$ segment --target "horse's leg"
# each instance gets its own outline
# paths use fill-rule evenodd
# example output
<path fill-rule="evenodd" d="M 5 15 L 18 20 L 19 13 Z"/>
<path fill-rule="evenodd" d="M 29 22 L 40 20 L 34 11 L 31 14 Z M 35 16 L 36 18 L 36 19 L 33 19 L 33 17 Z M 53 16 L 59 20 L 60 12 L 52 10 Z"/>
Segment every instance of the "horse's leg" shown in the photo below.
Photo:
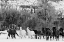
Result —
<path fill-rule="evenodd" d="M 13 39 L 14 38 L 14 34 L 11 34 L 11 38 Z"/>
<path fill-rule="evenodd" d="M 14 35 L 15 40 L 16 38 L 15 33 Z"/>
<path fill-rule="evenodd" d="M 22 35 L 21 38 L 22 40 Z"/>
<path fill-rule="evenodd" d="M 44 38 L 44 32 L 43 34 L 43 40 Z"/>
<path fill-rule="evenodd" d="M 55 36 L 56 35 L 53 35 L 53 40 Z"/>
<path fill-rule="evenodd" d="M 23 37 L 23 35 L 21 35 L 21 40 Z"/>
<path fill-rule="evenodd" d="M 51 34 L 50 37 L 50 41 L 52 37 L 52 36 Z"/>
<path fill-rule="evenodd" d="M 58 41 L 59 39 L 59 34 L 58 36 Z"/>
<path fill-rule="evenodd" d="M 57 39 L 57 36 L 55 38 L 57 42 L 58 37 Z"/>
<path fill-rule="evenodd" d="M 28 38 L 31 38 L 30 34 L 29 36 L 28 34 Z"/>
<path fill-rule="evenodd" d="M 35 39 L 35 33 L 33 36 L 33 39 Z"/>
<path fill-rule="evenodd" d="M 39 35 L 39 39 L 41 39 L 41 35 Z"/>
<path fill-rule="evenodd" d="M 56 41 L 60 40 L 59 39 L 58 35 L 56 38 Z"/>
<path fill-rule="evenodd" d="M 58 39 L 59 41 L 59 38 Z"/>
<path fill-rule="evenodd" d="M 39 39 L 41 39 L 41 35 L 39 33 Z"/>
<path fill-rule="evenodd" d="M 35 34 L 33 38 L 34 40 L 35 38 Z"/>
<path fill-rule="evenodd" d="M 37 39 L 39 39 L 39 35 L 37 35 Z"/>
<path fill-rule="evenodd" d="M 23 38 L 26 38 L 25 34 L 24 36 L 23 34 Z"/>
<path fill-rule="evenodd" d="M 8 34 L 7 39 L 10 37 L 10 34 Z"/>
<path fill-rule="evenodd" d="M 44 34 L 43 37 L 44 39 Z"/>
<path fill-rule="evenodd" d="M 13 35 L 11 35 L 12 40 L 13 39 Z"/>
<path fill-rule="evenodd" d="M 32 35 L 31 34 L 30 39 L 32 39 Z"/>
<path fill-rule="evenodd" d="M 7 38 L 8 40 L 8 35 Z"/>
<path fill-rule="evenodd" d="M 29 38 L 32 39 L 32 35 L 29 35 Z"/>
<path fill-rule="evenodd" d="M 57 40 L 57 35 L 56 37 L 56 42 Z"/>
<path fill-rule="evenodd" d="M 29 36 L 28 34 L 28 38 L 31 38 Z"/>
<path fill-rule="evenodd" d="M 26 34 L 25 35 L 24 33 L 23 38 L 26 38 Z"/>
<path fill-rule="evenodd" d="M 24 38 L 26 38 L 26 34 L 25 33 Z"/>
<path fill-rule="evenodd" d="M 50 39 L 49 38 L 49 33 L 47 31 L 46 36 L 46 40 Z"/>
<path fill-rule="evenodd" d="M 50 39 L 49 38 L 49 36 L 46 36 L 46 40 Z"/>
<path fill-rule="evenodd" d="M 47 34 L 46 36 L 46 41 L 47 39 Z"/>
<path fill-rule="evenodd" d="M 10 36 L 7 36 L 7 40 L 9 37 Z"/>
<path fill-rule="evenodd" d="M 12 39 L 12 34 L 11 37 Z"/>
<path fill-rule="evenodd" d="M 33 35 L 31 35 L 31 40 L 33 37 Z"/>
<path fill-rule="evenodd" d="M 7 40 L 8 38 L 10 36 L 7 36 Z"/>
<path fill-rule="evenodd" d="M 63 34 L 62 36 L 62 41 L 63 39 Z"/>
<path fill-rule="evenodd" d="M 64 36 L 63 34 L 62 37 L 62 41 L 64 37 Z"/>
<path fill-rule="evenodd" d="M 14 38 L 14 35 L 12 35 L 12 38 Z"/>
<path fill-rule="evenodd" d="M 50 39 L 51 41 L 51 37 L 50 35 Z"/>
<path fill-rule="evenodd" d="M 12 38 L 14 38 L 14 35 L 12 35 Z"/>
<path fill-rule="evenodd" d="M 56 41 L 59 40 L 59 35 L 57 33 L 56 37 Z"/>
<path fill-rule="evenodd" d="M 40 35 L 38 35 L 38 39 L 40 39 Z"/>
<path fill-rule="evenodd" d="M 34 39 L 37 39 L 37 34 L 35 34 L 34 37 Z"/>
<path fill-rule="evenodd" d="M 40 34 L 40 38 L 41 40 L 41 36 Z"/>
<path fill-rule="evenodd" d="M 35 35 L 31 35 L 31 39 L 34 39 L 35 37 Z"/>
<path fill-rule="evenodd" d="M 24 38 L 24 35 L 22 35 L 22 38 Z"/>

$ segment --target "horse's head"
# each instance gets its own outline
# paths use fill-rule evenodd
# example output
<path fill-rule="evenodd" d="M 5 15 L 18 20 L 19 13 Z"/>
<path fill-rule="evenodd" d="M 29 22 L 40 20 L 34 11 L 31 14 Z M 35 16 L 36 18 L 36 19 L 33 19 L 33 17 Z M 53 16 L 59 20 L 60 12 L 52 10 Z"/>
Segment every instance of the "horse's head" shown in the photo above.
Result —
<path fill-rule="evenodd" d="M 29 29 L 29 27 L 26 28 Z"/>
<path fill-rule="evenodd" d="M 20 30 L 22 30 L 22 27 L 20 27 Z"/>
<path fill-rule="evenodd" d="M 29 27 L 27 27 L 27 30 L 29 30 Z"/>

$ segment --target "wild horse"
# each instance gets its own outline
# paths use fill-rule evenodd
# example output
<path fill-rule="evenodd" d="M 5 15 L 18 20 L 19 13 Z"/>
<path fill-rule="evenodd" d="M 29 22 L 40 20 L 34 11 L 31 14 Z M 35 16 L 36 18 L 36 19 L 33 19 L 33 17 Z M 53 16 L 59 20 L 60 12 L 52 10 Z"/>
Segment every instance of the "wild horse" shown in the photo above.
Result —
<path fill-rule="evenodd" d="M 17 34 L 15 29 L 10 29 L 7 31 L 8 33 L 9 38 L 11 35 L 12 38 L 16 38 L 15 35 L 15 34 L 19 35 Z M 8 40 L 8 37 L 7 38 Z"/>
<path fill-rule="evenodd" d="M 59 35 L 63 33 L 59 31 L 62 29 L 59 30 L 55 27 L 53 27 L 53 40 L 55 36 L 56 41 L 57 40 L 59 40 Z"/>
<path fill-rule="evenodd" d="M 52 37 L 52 31 L 48 28 L 42 28 L 43 37 L 43 39 L 45 35 L 46 36 L 46 40 L 48 40 L 50 36 L 50 40 Z"/>
<path fill-rule="evenodd" d="M 41 31 L 33 30 L 35 32 L 35 36 L 36 40 L 37 38 L 39 39 L 40 36 L 40 39 L 41 39 Z M 39 37 L 36 37 L 38 36 L 39 36 Z"/>

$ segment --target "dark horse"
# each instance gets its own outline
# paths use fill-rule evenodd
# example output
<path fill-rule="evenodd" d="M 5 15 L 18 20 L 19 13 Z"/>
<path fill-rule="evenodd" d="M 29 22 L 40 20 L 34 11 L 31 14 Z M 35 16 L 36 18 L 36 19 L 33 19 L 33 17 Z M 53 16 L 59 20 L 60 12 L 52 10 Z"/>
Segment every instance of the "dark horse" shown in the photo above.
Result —
<path fill-rule="evenodd" d="M 54 27 L 52 28 L 53 32 L 53 40 L 56 35 L 56 27 Z"/>
<path fill-rule="evenodd" d="M 46 33 L 45 31 L 46 36 L 46 40 L 50 39 L 51 41 L 52 36 L 52 32 L 49 28 L 45 28 Z M 50 38 L 49 39 L 49 37 L 50 37 Z"/>
<path fill-rule="evenodd" d="M 61 35 L 63 39 L 64 37 L 64 35 L 63 28 L 61 28 L 59 29 L 60 33 L 60 37 Z"/>
<path fill-rule="evenodd" d="M 40 35 L 41 37 L 41 31 L 33 30 L 35 33 L 36 35 L 35 36 L 36 40 L 38 35 L 40 38 L 41 39 Z M 39 39 L 39 38 L 38 37 L 38 39 Z"/>
<path fill-rule="evenodd" d="M 9 38 L 11 35 L 12 38 L 16 38 L 15 35 L 15 34 L 19 35 L 17 34 L 15 29 L 10 29 L 7 31 L 8 33 Z M 8 40 L 8 37 L 7 38 Z"/>
<path fill-rule="evenodd" d="M 59 40 L 60 30 L 56 30 L 58 29 L 55 27 L 53 27 L 53 40 L 55 36 L 56 40 Z"/>
<path fill-rule="evenodd" d="M 42 29 L 43 39 L 44 37 L 46 32 L 45 28 L 42 28 Z"/>
<path fill-rule="evenodd" d="M 42 28 L 43 37 L 43 39 L 45 35 L 46 36 L 46 40 L 48 40 L 50 36 L 50 40 L 52 37 L 52 31 L 48 28 Z"/>

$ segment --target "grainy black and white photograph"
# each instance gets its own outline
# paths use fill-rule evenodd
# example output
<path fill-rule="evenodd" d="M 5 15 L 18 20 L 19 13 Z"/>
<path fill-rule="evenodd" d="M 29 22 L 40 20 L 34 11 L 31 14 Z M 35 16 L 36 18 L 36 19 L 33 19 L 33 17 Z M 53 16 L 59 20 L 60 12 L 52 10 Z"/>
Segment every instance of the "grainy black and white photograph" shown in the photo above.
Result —
<path fill-rule="evenodd" d="M 0 39 L 36 39 L 46 41 L 64 41 L 64 0 L 0 0 Z"/>

